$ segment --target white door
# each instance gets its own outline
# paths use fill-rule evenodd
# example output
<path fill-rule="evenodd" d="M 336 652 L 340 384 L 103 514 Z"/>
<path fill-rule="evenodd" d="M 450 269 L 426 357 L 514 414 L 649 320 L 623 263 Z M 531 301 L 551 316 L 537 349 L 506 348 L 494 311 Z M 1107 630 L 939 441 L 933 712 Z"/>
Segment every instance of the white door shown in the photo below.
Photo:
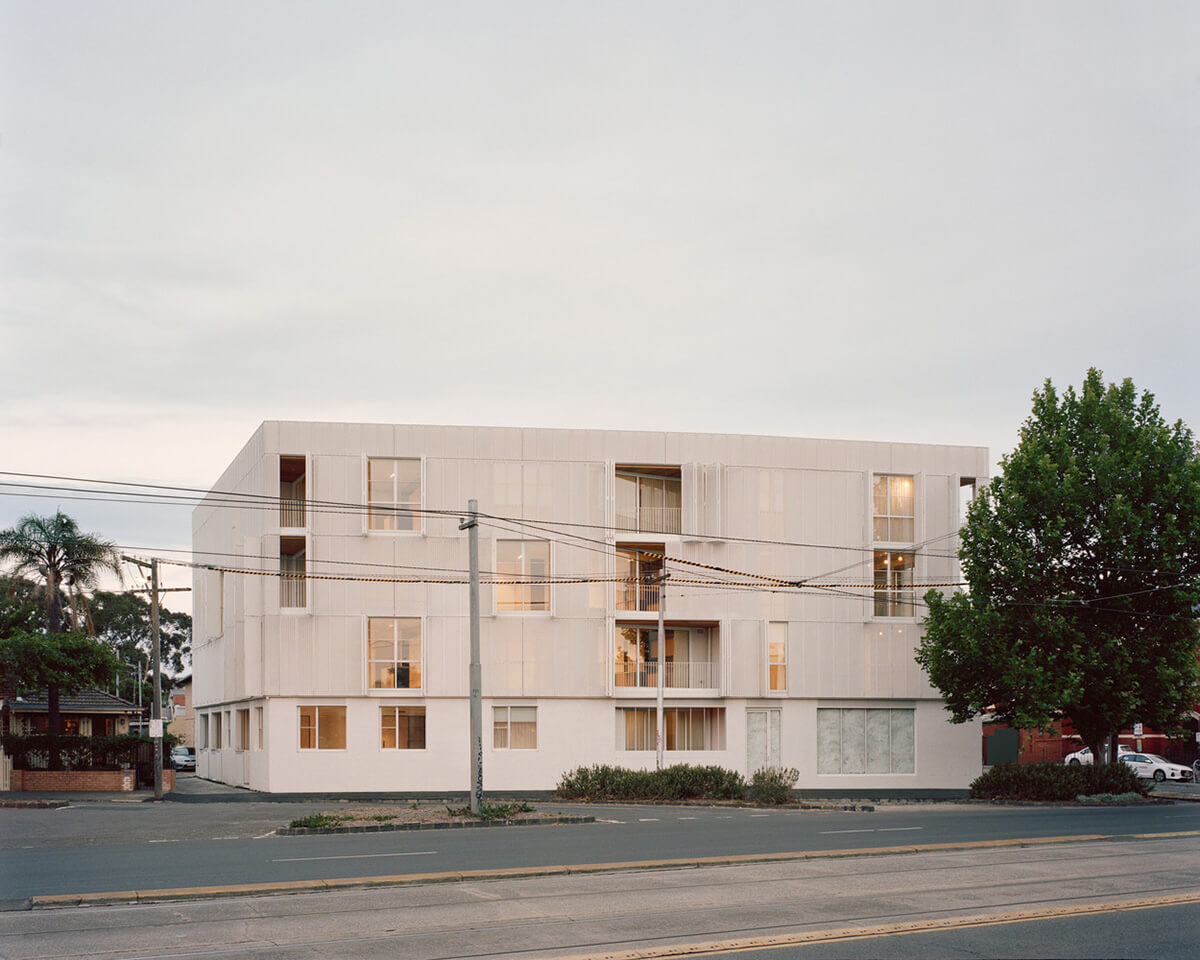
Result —
<path fill-rule="evenodd" d="M 748 742 L 747 755 L 747 774 L 752 775 L 756 771 L 765 767 L 778 767 L 780 763 L 780 734 L 781 712 L 777 710 L 747 710 L 747 738 Z"/>

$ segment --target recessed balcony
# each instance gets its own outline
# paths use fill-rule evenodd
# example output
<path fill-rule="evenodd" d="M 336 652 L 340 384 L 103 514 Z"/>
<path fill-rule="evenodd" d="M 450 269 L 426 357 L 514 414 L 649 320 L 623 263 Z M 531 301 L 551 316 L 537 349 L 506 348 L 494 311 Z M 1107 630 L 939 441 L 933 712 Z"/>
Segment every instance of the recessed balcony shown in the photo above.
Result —
<path fill-rule="evenodd" d="M 620 531 L 642 533 L 679 534 L 681 530 L 682 480 L 680 467 L 632 466 L 616 466 L 616 499 L 615 526 Z"/>

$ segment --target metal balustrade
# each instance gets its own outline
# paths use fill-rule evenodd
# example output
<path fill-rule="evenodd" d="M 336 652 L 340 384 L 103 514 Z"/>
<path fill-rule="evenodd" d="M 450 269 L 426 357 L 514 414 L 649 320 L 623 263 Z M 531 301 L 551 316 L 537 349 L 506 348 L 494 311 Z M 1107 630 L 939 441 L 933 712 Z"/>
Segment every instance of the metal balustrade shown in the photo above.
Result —
<path fill-rule="evenodd" d="M 664 687 L 672 689 L 716 689 L 717 664 L 707 661 L 665 662 Z M 618 687 L 657 689 L 658 663 L 616 663 L 613 683 Z"/>
<path fill-rule="evenodd" d="M 614 519 L 617 529 L 649 533 L 664 533 L 677 534 L 681 532 L 681 507 L 647 507 L 643 506 L 638 509 L 636 515 L 618 511 Z"/>
<path fill-rule="evenodd" d="M 306 580 L 303 573 L 290 575 L 283 573 L 280 578 L 280 608 L 306 608 Z"/>
<path fill-rule="evenodd" d="M 653 612 L 658 610 L 660 585 L 656 584 L 634 583 L 618 583 L 616 591 L 616 609 L 622 611 Z"/>
<path fill-rule="evenodd" d="M 303 528 L 306 524 L 306 501 L 303 499 L 281 498 L 280 503 L 280 528 Z"/>

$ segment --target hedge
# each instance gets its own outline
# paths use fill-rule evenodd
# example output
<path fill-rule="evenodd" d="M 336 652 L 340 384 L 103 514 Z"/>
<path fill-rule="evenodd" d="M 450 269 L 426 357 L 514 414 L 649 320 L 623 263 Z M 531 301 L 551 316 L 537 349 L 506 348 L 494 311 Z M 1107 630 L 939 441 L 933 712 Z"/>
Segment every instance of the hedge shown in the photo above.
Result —
<path fill-rule="evenodd" d="M 1036 801 L 1070 801 L 1081 795 L 1137 793 L 1140 797 L 1148 793 L 1148 786 L 1141 781 L 1131 767 L 1123 763 L 1096 765 L 1067 765 L 1050 763 L 1024 764 L 998 764 L 970 784 L 970 797 L 974 799 Z"/>
<path fill-rule="evenodd" d="M 659 770 L 634 770 L 607 765 L 580 767 L 562 775 L 556 790 L 557 795 L 565 799 L 628 800 L 743 799 L 747 785 L 741 774 L 716 766 L 698 766 L 678 764 Z"/>

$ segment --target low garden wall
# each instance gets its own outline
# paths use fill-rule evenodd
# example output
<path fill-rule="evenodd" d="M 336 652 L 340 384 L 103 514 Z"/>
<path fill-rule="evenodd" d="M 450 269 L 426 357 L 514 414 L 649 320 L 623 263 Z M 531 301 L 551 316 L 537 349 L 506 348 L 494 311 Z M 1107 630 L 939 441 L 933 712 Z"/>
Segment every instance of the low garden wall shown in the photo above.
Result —
<path fill-rule="evenodd" d="M 11 790 L 21 792 L 133 792 L 136 788 L 136 771 L 132 769 L 119 770 L 87 770 L 65 771 L 33 770 L 13 770 L 11 774 Z M 175 770 L 163 769 L 163 792 L 172 792 L 175 786 Z"/>

